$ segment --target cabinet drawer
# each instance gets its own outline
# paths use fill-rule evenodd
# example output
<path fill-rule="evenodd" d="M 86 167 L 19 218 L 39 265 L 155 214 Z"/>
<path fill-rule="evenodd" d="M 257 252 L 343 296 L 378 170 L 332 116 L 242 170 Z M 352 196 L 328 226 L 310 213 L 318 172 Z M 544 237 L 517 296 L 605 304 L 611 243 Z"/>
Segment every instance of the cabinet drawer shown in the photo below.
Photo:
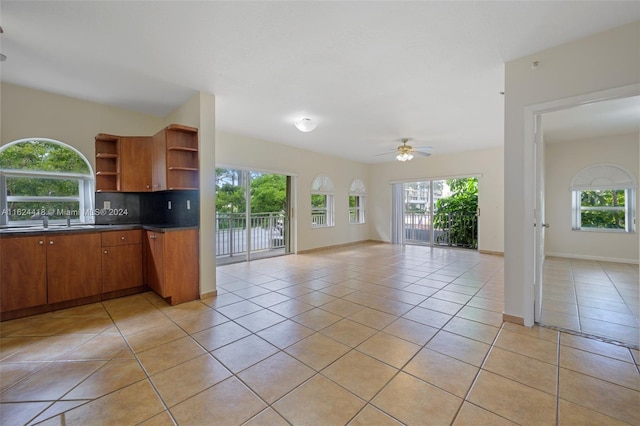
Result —
<path fill-rule="evenodd" d="M 106 231 L 102 233 L 102 247 L 117 246 L 121 245 L 138 244 L 142 244 L 142 231 L 138 229 L 136 230 Z"/>

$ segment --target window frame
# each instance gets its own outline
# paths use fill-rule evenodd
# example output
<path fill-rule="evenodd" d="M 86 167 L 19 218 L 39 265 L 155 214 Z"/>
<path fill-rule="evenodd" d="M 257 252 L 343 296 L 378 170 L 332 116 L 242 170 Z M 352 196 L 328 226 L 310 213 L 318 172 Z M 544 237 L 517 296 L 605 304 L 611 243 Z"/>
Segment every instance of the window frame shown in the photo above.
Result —
<path fill-rule="evenodd" d="M 636 208 L 637 182 L 635 176 L 619 165 L 599 163 L 587 166 L 576 173 L 572 179 L 570 188 L 571 198 L 571 225 L 573 231 L 616 233 L 636 233 Z M 586 227 L 582 225 L 582 212 L 587 210 L 602 211 L 625 211 L 625 228 Z M 609 191 L 624 191 L 625 197 L 625 206 L 582 206 L 581 196 L 584 191 Z"/>
<path fill-rule="evenodd" d="M 608 188 L 605 190 L 618 191 L 624 191 L 625 195 L 625 206 L 607 206 L 603 207 L 589 206 L 582 206 L 581 198 L 582 192 L 589 191 L 598 191 L 603 189 L 590 188 L 592 189 L 575 190 L 571 191 L 572 199 L 572 230 L 577 231 L 595 232 L 616 233 L 635 233 L 636 218 L 635 213 L 635 189 L 629 188 L 624 188 L 614 189 Z M 620 228 L 589 227 L 582 225 L 582 211 L 620 211 L 624 212 L 625 220 L 625 228 Z"/>
<path fill-rule="evenodd" d="M 78 218 L 71 219 L 71 223 L 94 223 L 94 217 L 93 212 L 95 200 L 95 179 L 92 166 L 85 156 L 72 146 L 56 140 L 44 138 L 26 138 L 9 143 L 0 147 L 0 153 L 11 146 L 27 142 L 45 142 L 55 144 L 72 151 L 84 161 L 88 168 L 89 173 L 56 172 L 33 170 L 0 169 L 0 226 L 37 225 L 42 223 L 41 219 L 19 220 L 21 221 L 9 220 L 9 211 L 8 207 L 10 202 L 63 202 L 67 201 L 78 202 L 78 210 L 71 215 Z M 78 182 L 78 196 L 8 196 L 7 178 L 21 178 L 75 180 Z M 49 224 L 66 223 L 66 219 L 51 219 Z"/>
<path fill-rule="evenodd" d="M 335 216 L 334 187 L 332 181 L 328 176 L 320 174 L 316 176 L 312 182 L 310 199 L 311 205 L 311 224 L 312 228 L 325 228 L 335 226 Z M 313 207 L 313 196 L 324 196 L 324 206 L 320 208 L 318 207 Z M 324 215 L 325 219 L 324 223 L 317 223 L 315 219 L 322 215 Z"/>
<path fill-rule="evenodd" d="M 354 179 L 351 184 L 348 199 L 348 204 L 349 224 L 366 224 L 366 196 L 365 198 L 366 190 L 364 184 L 361 179 Z M 354 200 L 354 207 L 351 207 L 352 196 Z"/>

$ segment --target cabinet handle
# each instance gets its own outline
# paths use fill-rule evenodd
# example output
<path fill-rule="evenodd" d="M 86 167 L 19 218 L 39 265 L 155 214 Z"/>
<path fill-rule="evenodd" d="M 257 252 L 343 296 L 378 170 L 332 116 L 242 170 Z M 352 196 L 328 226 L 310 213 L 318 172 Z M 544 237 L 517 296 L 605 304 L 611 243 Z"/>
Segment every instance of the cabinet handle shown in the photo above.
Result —
<path fill-rule="evenodd" d="M 146 185 L 146 188 L 149 189 L 150 187 L 150 185 Z"/>
<path fill-rule="evenodd" d="M 156 236 L 154 235 L 150 235 L 150 239 L 156 239 Z"/>
<path fill-rule="evenodd" d="M 54 243 L 54 241 L 50 240 L 49 243 L 49 245 L 53 245 Z"/>
<path fill-rule="evenodd" d="M 44 243 L 44 241 L 43 240 L 39 240 L 38 244 L 39 242 L 39 245 L 43 245 Z"/>
<path fill-rule="evenodd" d="M 121 240 L 125 240 L 125 236 L 121 236 Z"/>
<path fill-rule="evenodd" d="M 106 250 L 104 250 L 104 254 L 108 254 L 108 251 Z"/>

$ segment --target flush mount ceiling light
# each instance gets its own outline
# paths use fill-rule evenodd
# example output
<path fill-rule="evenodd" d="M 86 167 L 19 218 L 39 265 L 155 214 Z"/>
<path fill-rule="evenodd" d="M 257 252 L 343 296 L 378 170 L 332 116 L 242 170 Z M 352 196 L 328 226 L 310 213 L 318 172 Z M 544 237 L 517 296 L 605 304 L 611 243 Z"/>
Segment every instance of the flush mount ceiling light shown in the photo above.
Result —
<path fill-rule="evenodd" d="M 318 125 L 319 124 L 315 121 L 309 118 L 302 118 L 294 123 L 295 126 L 299 131 L 304 132 L 310 132 L 316 129 Z"/>

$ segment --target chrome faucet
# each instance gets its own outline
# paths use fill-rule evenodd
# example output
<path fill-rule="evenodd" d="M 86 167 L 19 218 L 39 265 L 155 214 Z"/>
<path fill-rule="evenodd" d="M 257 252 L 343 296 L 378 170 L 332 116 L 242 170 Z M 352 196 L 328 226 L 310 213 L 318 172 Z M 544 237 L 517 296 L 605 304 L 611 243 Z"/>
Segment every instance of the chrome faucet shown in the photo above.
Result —
<path fill-rule="evenodd" d="M 67 227 L 70 227 L 71 225 L 71 214 L 70 209 L 67 209 L 66 216 L 66 221 Z"/>
<path fill-rule="evenodd" d="M 43 221 L 43 228 L 48 228 L 49 222 L 48 224 L 49 219 L 47 215 L 43 215 L 42 217 Z"/>

